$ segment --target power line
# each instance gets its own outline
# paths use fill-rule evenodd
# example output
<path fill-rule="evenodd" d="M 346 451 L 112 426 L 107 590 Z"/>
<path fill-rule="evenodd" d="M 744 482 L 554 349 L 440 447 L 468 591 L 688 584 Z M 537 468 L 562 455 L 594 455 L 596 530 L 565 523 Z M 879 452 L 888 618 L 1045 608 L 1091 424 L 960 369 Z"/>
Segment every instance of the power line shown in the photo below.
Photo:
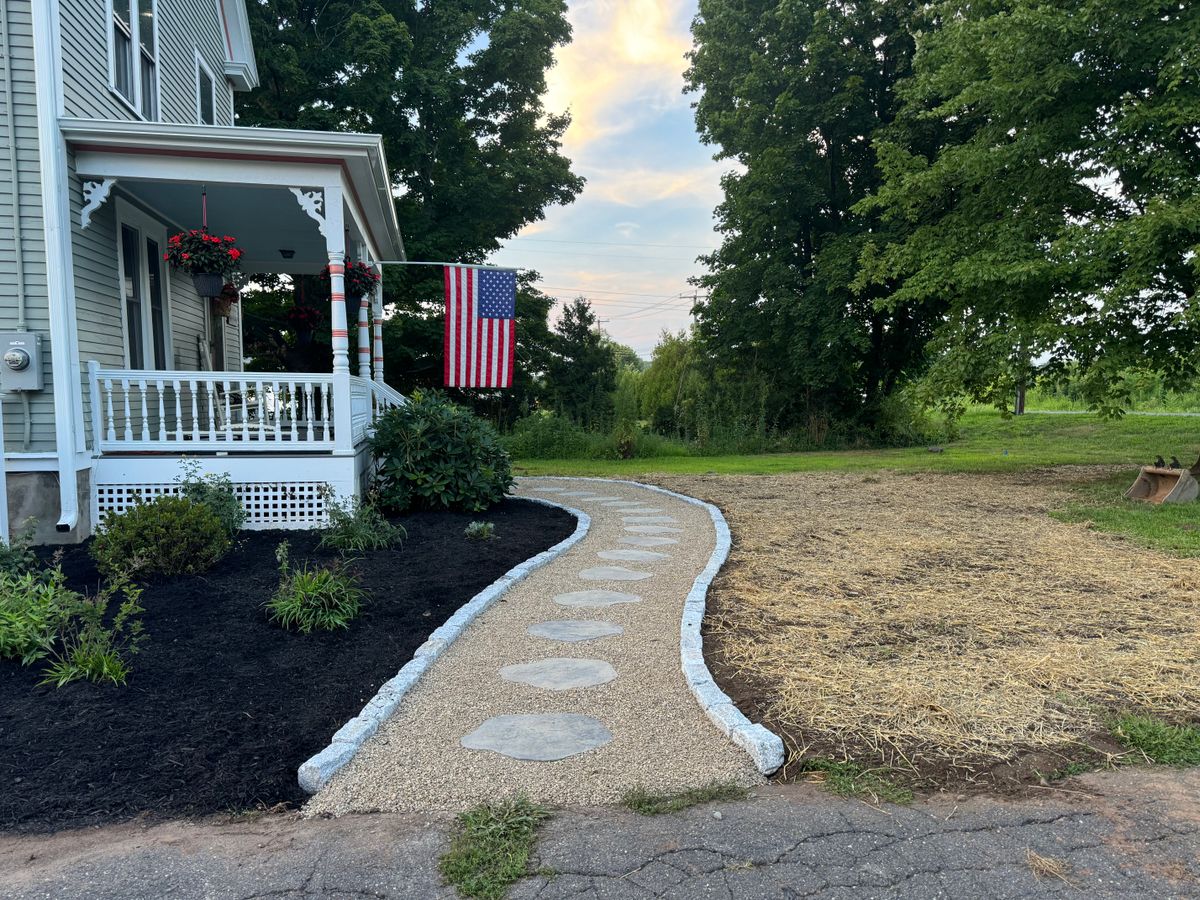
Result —
<path fill-rule="evenodd" d="M 534 249 L 522 248 L 520 253 L 530 253 L 577 257 L 581 256 L 588 257 L 596 257 L 604 259 L 626 259 L 656 261 L 674 261 L 695 262 L 694 257 L 674 257 L 605 253 L 589 253 L 581 251 L 561 251 L 541 249 Z"/>
<path fill-rule="evenodd" d="M 508 240 L 519 240 L 546 243 L 614 246 L 625 247 L 656 247 L 686 249 L 697 249 L 712 253 L 714 249 L 705 245 L 697 245 L 662 243 L 644 242 L 633 243 L 627 242 L 577 241 L 562 239 L 548 239 L 528 238 L 519 236 Z"/>

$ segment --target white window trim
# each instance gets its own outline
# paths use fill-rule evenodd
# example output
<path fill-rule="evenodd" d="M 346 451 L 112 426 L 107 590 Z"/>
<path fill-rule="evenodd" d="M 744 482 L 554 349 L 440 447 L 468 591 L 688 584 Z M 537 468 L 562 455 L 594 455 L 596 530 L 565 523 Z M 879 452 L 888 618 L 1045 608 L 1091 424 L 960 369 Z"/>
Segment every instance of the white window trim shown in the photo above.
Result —
<path fill-rule="evenodd" d="M 218 125 L 217 87 L 218 81 L 212 69 L 205 61 L 198 48 L 194 48 L 195 68 L 195 92 L 196 110 L 195 119 L 197 124 L 205 124 Z M 208 76 L 211 86 L 211 97 L 213 113 L 213 123 L 206 123 L 202 121 L 201 88 L 200 74 L 202 70 Z"/>
<path fill-rule="evenodd" d="M 106 45 L 108 49 L 108 86 L 112 95 L 136 117 L 143 121 L 161 121 L 161 72 L 159 18 L 158 0 L 151 0 L 152 5 L 155 55 L 154 77 L 155 107 L 158 114 L 154 120 L 149 120 L 140 110 L 144 108 L 140 70 L 141 61 L 140 26 L 139 16 L 131 10 L 130 32 L 131 36 L 131 54 L 133 58 L 133 70 L 131 74 L 133 98 L 127 98 L 116 86 L 115 49 L 113 38 L 114 0 L 106 0 Z"/>
<path fill-rule="evenodd" d="M 116 224 L 115 230 L 118 282 L 117 298 L 120 308 L 122 335 L 122 351 L 127 369 L 132 367 L 129 346 L 128 312 L 124 290 L 125 285 L 124 256 L 122 249 L 122 226 L 127 225 L 139 231 L 139 257 L 146 253 L 145 242 L 147 238 L 157 241 L 162 252 L 167 252 L 167 228 L 162 222 L 118 196 L 115 205 Z M 162 291 L 164 326 L 164 352 L 166 371 L 175 368 L 172 334 L 171 271 L 168 263 L 160 257 L 156 261 L 159 266 L 160 280 Z M 145 365 L 152 367 L 154 358 L 152 314 L 147 272 L 143 270 L 137 274 L 141 278 L 143 354 Z M 152 368 L 145 368 L 141 371 L 157 371 Z"/>

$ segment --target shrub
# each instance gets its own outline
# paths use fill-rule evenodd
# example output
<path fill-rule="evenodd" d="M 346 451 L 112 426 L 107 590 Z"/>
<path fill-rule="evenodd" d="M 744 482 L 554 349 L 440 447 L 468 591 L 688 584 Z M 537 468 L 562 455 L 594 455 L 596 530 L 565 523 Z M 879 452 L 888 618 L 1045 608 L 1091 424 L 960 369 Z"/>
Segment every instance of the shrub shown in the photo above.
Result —
<path fill-rule="evenodd" d="M 607 456 L 604 436 L 584 429 L 566 417 L 548 412 L 535 412 L 514 423 L 512 431 L 504 437 L 504 444 L 513 457 L 536 459 L 591 459 Z"/>
<path fill-rule="evenodd" d="M 193 574 L 208 570 L 226 553 L 230 545 L 229 537 L 221 522 L 208 506 L 182 497 L 165 495 L 148 502 L 139 500 L 122 514 L 107 513 L 90 547 L 90 553 L 101 571 L 111 577 L 124 572 L 168 575 Z"/>
<path fill-rule="evenodd" d="M 117 574 L 95 598 L 79 598 L 70 610 L 62 626 L 62 647 L 46 670 L 41 683 L 60 687 L 81 678 L 96 682 L 108 681 L 120 685 L 126 683 L 130 670 L 127 658 L 137 653 L 145 636 L 139 616 L 144 611 L 140 604 L 142 590 L 131 582 L 126 574 Z M 105 622 L 110 604 L 118 594 L 125 596 L 109 623 Z"/>
<path fill-rule="evenodd" d="M 19 574 L 36 571 L 40 564 L 32 548 L 36 527 L 36 519 L 30 518 L 25 520 L 22 529 L 6 543 L 0 539 L 0 573 Z"/>
<path fill-rule="evenodd" d="M 246 510 L 236 495 L 231 478 L 227 473 L 201 476 L 199 464 L 193 460 L 184 462 L 182 475 L 177 479 L 183 496 L 187 499 L 205 506 L 215 515 L 228 536 L 232 539 L 243 526 L 246 519 Z"/>
<path fill-rule="evenodd" d="M 319 548 L 331 547 L 340 551 L 362 552 L 368 550 L 379 550 L 391 547 L 407 536 L 403 527 L 391 524 L 371 500 L 357 501 L 351 498 L 339 501 L 327 486 L 323 491 L 329 523 L 322 533 Z"/>
<path fill-rule="evenodd" d="M 463 407 L 452 403 L 437 391 L 420 391 L 413 394 L 410 404 L 390 409 L 378 420 L 371 444 L 377 467 L 377 486 L 381 504 L 389 511 L 402 512 L 412 507 L 452 509 L 481 512 L 503 499 L 513 482 L 509 458 L 492 426 Z"/>
<path fill-rule="evenodd" d="M 468 539 L 481 540 L 489 540 L 495 538 L 495 531 L 494 524 L 489 522 L 473 521 L 466 528 L 464 534 Z"/>
<path fill-rule="evenodd" d="M 25 666 L 47 655 L 51 650 L 62 626 L 70 613 L 82 599 L 77 593 L 67 588 L 61 566 L 57 566 L 45 572 L 20 572 L 0 571 L 0 658 L 19 659 Z"/>
<path fill-rule="evenodd" d="M 276 557 L 279 564 L 280 580 L 276 593 L 267 604 L 270 620 L 284 628 L 306 634 L 314 630 L 330 630 L 349 627 L 349 623 L 358 616 L 365 595 L 351 574 L 338 568 L 308 568 L 307 565 L 295 568 L 290 565 L 288 544 L 285 540 L 277 548 Z"/>

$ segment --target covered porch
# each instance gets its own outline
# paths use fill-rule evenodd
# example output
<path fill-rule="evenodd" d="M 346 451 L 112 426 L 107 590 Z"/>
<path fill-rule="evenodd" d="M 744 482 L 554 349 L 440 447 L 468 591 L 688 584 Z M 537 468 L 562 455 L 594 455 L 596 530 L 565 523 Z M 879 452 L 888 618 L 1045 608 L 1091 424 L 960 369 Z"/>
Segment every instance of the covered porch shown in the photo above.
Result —
<path fill-rule="evenodd" d="M 329 267 L 332 358 L 327 372 L 242 372 L 240 356 L 221 367 L 204 347 L 168 346 L 172 329 L 147 312 L 143 324 L 147 334 L 140 366 L 128 365 L 139 355 L 125 351 L 125 366 L 113 365 L 113 357 L 80 359 L 85 369 L 86 428 L 92 457 L 93 521 L 142 497 L 174 492 L 182 458 L 195 459 L 203 471 L 229 473 L 249 513 L 248 527 L 307 527 L 324 520 L 324 485 L 343 497 L 360 493 L 369 461 L 365 446 L 373 420 L 385 409 L 406 401 L 383 381 L 382 287 L 347 304 L 343 262 L 349 258 L 379 269 L 380 261 L 404 258 L 381 141 L 377 136 L 242 128 L 62 120 L 62 130 L 72 150 L 83 198 L 78 225 L 85 233 L 94 214 L 116 196 L 144 219 L 176 232 L 199 227 L 203 194 L 210 234 L 237 236 L 242 273 L 315 274 Z M 158 281 L 171 286 L 153 316 L 172 317 L 190 285 L 161 275 Z M 121 279 L 123 332 L 130 341 L 129 321 L 139 317 L 129 299 L 138 289 L 123 267 Z M 155 265 L 166 265 L 152 259 L 143 294 L 152 294 Z"/>

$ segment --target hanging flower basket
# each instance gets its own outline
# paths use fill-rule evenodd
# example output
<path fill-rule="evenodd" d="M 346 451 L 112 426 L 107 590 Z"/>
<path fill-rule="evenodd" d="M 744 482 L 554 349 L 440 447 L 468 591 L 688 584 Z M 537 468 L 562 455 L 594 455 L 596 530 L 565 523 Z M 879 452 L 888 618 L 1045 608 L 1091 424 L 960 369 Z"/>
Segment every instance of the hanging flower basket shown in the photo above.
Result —
<path fill-rule="evenodd" d="M 380 276 L 371 266 L 364 262 L 354 261 L 347 258 L 344 263 L 344 293 L 348 301 L 358 301 L 371 292 L 380 281 Z M 331 290 L 331 281 L 328 265 L 320 273 L 324 285 L 327 291 Z"/>
<path fill-rule="evenodd" d="M 288 311 L 286 317 L 289 329 L 295 333 L 299 346 L 306 346 L 311 343 L 314 333 L 321 320 L 321 313 L 314 307 L 302 305 L 294 305 Z"/>
<path fill-rule="evenodd" d="M 185 272 L 192 275 L 195 288 L 200 297 L 215 298 L 220 297 L 230 274 L 239 269 L 242 251 L 235 246 L 236 238 L 227 235 L 223 236 L 210 235 L 204 228 L 177 233 L 168 239 L 164 260 L 168 261 L 173 269 Z"/>

